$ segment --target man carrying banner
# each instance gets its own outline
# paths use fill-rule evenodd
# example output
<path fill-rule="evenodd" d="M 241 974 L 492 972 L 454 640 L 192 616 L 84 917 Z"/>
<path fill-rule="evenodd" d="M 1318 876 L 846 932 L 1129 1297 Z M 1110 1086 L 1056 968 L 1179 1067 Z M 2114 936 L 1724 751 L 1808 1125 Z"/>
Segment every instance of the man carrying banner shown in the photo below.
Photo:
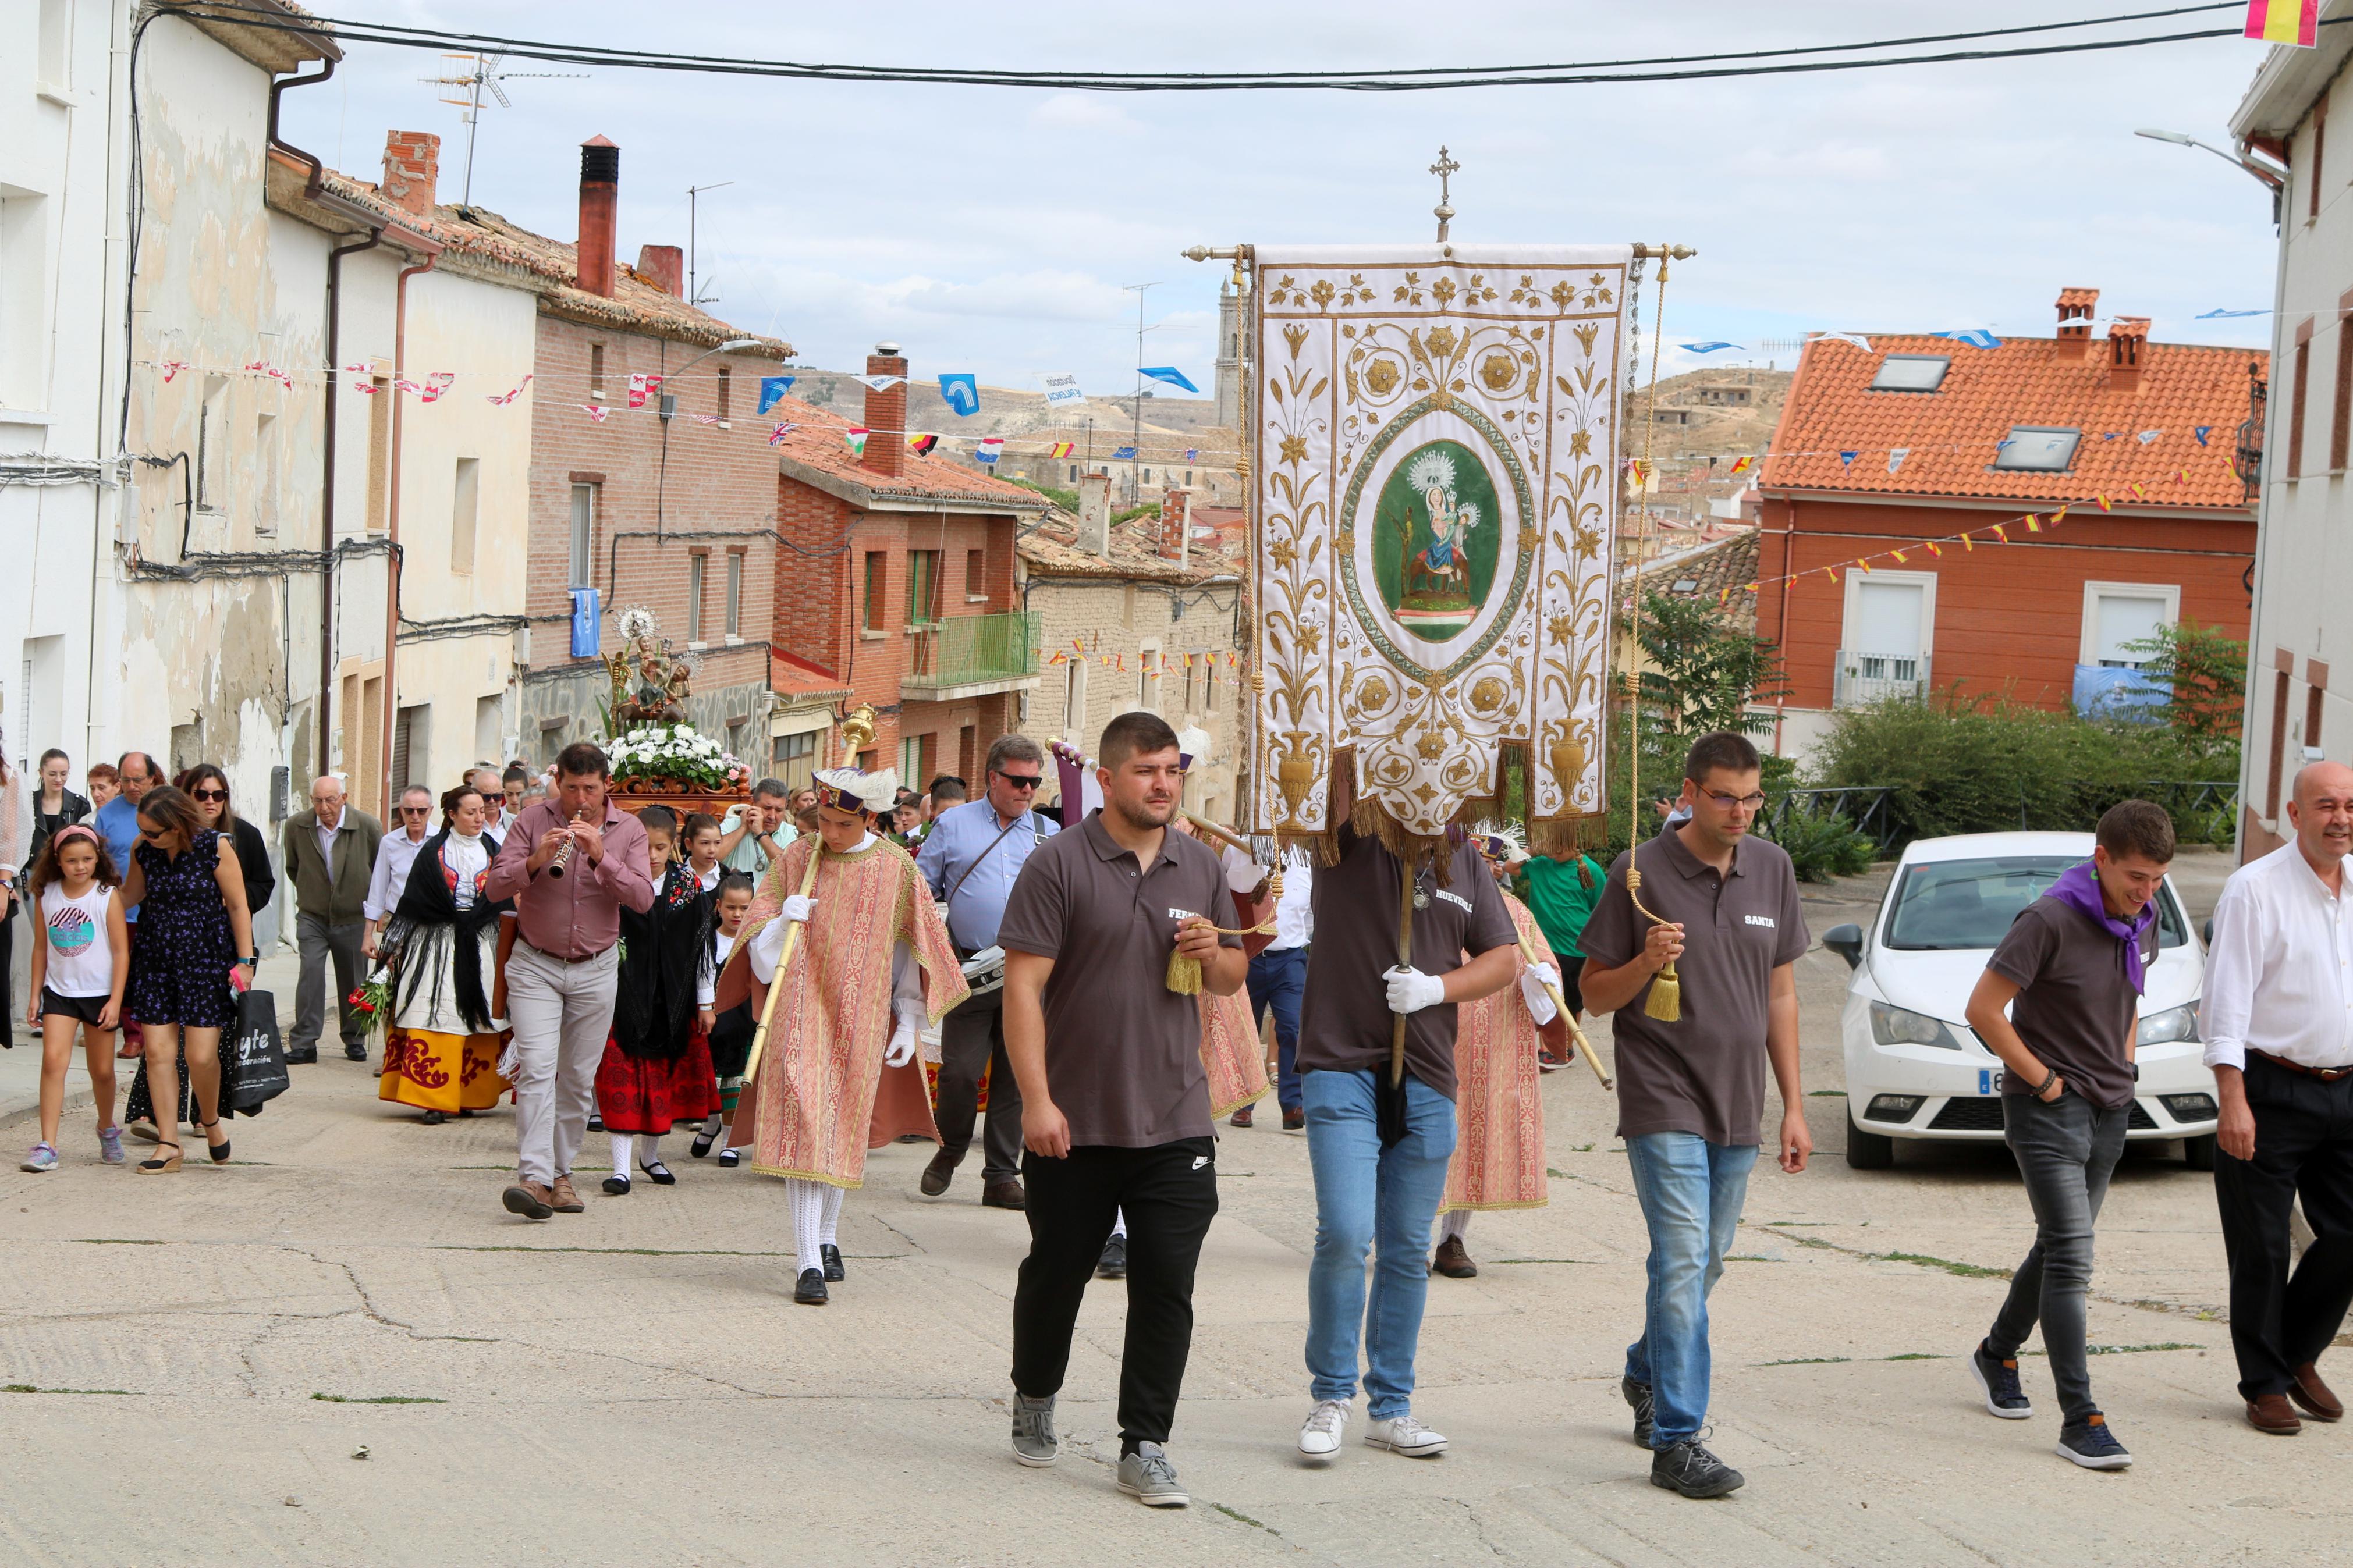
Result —
<path fill-rule="evenodd" d="M 1406 866 L 1374 835 L 1357 830 L 1351 809 L 1351 767 L 1335 770 L 1331 815 L 1341 858 L 1314 878 L 1314 944 L 1308 966 L 1297 1056 L 1318 1212 L 1305 1352 L 1314 1405 L 1298 1434 L 1299 1452 L 1324 1460 L 1337 1454 L 1361 1371 L 1369 1419 L 1365 1442 L 1411 1458 L 1437 1456 L 1448 1440 L 1414 1418 L 1409 1408 L 1428 1279 L 1429 1242 L 1456 1142 L 1454 1047 L 1457 1005 L 1491 995 L 1511 984 L 1520 966 L 1516 932 L 1493 877 L 1468 839 L 1414 869 L 1409 968 L 1398 965 Z M 1394 1016 L 1404 1016 L 1404 1073 L 1393 1074 Z M 1365 1264 L 1374 1255 L 1369 1293 Z"/>
<path fill-rule="evenodd" d="M 756 998 L 768 1029 L 732 1125 L 733 1141 L 749 1145 L 753 1170 L 786 1179 L 797 1253 L 796 1302 L 826 1305 L 828 1283 L 846 1278 L 836 1237 L 844 1192 L 861 1184 L 866 1152 L 909 1133 L 936 1139 L 917 1050 L 919 1030 L 965 997 L 965 988 L 946 930 L 910 858 L 874 832 L 874 818 L 892 806 L 896 778 L 840 768 L 818 773 L 819 847 L 798 839 L 774 861 L 737 946 L 744 962 L 731 962 L 713 1004 L 723 1013 L 739 1000 L 747 982 L 785 986 L 771 1006 Z M 804 933 L 780 982 L 776 979 L 786 932 L 797 924 Z"/>

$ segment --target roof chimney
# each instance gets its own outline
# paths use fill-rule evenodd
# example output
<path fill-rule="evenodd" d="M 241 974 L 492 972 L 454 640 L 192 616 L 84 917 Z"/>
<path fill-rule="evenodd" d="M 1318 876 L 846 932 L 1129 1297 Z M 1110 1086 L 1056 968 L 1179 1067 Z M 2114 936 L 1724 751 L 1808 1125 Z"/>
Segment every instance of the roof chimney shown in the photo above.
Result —
<path fill-rule="evenodd" d="M 901 379 L 887 390 L 866 389 L 864 423 L 871 432 L 860 462 L 869 470 L 893 479 L 903 476 L 906 455 L 907 361 L 895 343 L 882 342 L 866 360 L 865 374 L 869 376 L 894 376 Z"/>
<path fill-rule="evenodd" d="M 2137 393 L 2140 390 L 2149 318 L 2118 318 L 2112 323 L 2109 332 L 2109 387 L 2113 392 Z"/>
<path fill-rule="evenodd" d="M 382 194 L 391 205 L 414 216 L 429 216 L 437 203 L 438 136 L 425 132 L 395 131 L 388 132 L 383 163 Z"/>
<path fill-rule="evenodd" d="M 2089 346 L 2089 324 L 2095 312 L 2099 291 L 2095 289 L 2064 288 L 2060 291 L 2056 304 L 2058 321 L 2056 339 L 2059 346 L 2056 357 L 2060 360 L 2080 362 L 2087 358 Z"/>
<path fill-rule="evenodd" d="M 617 212 L 618 146 L 600 134 L 582 144 L 576 266 L 577 286 L 585 291 L 608 298 L 614 295 Z"/>
<path fill-rule="evenodd" d="M 1184 565 L 1188 560 L 1190 529 L 1190 490 L 1181 487 L 1171 486 L 1165 488 L 1161 505 L 1160 555 Z"/>
<path fill-rule="evenodd" d="M 1078 484 L 1080 501 L 1076 547 L 1083 552 L 1104 558 L 1110 555 L 1111 509 L 1111 477 L 1105 472 L 1089 472 L 1081 474 Z"/>
<path fill-rule="evenodd" d="M 682 248 L 673 246 L 646 245 L 642 247 L 636 269 L 641 280 L 673 297 L 681 296 L 684 267 Z"/>

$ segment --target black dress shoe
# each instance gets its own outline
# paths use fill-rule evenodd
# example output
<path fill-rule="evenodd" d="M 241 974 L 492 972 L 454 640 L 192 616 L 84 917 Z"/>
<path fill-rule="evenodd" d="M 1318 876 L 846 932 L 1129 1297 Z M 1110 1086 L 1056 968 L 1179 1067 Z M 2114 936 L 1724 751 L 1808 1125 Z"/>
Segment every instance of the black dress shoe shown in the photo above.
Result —
<path fill-rule="evenodd" d="M 421 1124 L 427 1126 L 436 1126 L 443 1124 L 448 1119 L 446 1114 L 436 1110 L 428 1110 L 424 1112 L 420 1119 Z"/>
<path fill-rule="evenodd" d="M 640 1163 L 640 1168 L 656 1184 L 666 1185 L 675 1184 L 676 1177 L 663 1163 L 657 1161 L 651 1163 Z"/>
<path fill-rule="evenodd" d="M 841 1253 L 836 1244 L 821 1244 L 822 1274 L 824 1280 L 837 1282 L 847 1279 Z"/>
<path fill-rule="evenodd" d="M 919 1190 L 925 1196 L 938 1196 L 947 1190 L 959 1160 L 943 1152 L 934 1155 L 924 1170 L 919 1181 Z"/>
<path fill-rule="evenodd" d="M 606 1130 L 600 1114 L 592 1111 L 589 1116 L 586 1124 L 586 1130 L 589 1131 L 601 1131 Z"/>
<path fill-rule="evenodd" d="M 348 1060 L 364 1063 L 368 1060 L 368 1048 L 364 1043 L 345 1043 L 344 1053 Z"/>
<path fill-rule="evenodd" d="M 617 1174 L 605 1178 L 602 1184 L 603 1191 L 608 1195 L 628 1195 L 632 1188 L 632 1182 L 627 1175 Z"/>
<path fill-rule="evenodd" d="M 1126 1247 L 1125 1237 L 1115 1235 L 1108 1240 L 1100 1257 L 1095 1273 L 1097 1278 L 1107 1280 L 1124 1279 L 1127 1273 Z"/>
<path fill-rule="evenodd" d="M 793 1298 L 797 1304 L 812 1305 L 825 1305 L 829 1300 L 823 1272 L 818 1268 L 808 1268 L 799 1272 Z"/>
<path fill-rule="evenodd" d="M 288 1050 L 285 1054 L 285 1058 L 289 1065 L 315 1065 L 318 1060 L 315 1047 L 301 1047 Z"/>

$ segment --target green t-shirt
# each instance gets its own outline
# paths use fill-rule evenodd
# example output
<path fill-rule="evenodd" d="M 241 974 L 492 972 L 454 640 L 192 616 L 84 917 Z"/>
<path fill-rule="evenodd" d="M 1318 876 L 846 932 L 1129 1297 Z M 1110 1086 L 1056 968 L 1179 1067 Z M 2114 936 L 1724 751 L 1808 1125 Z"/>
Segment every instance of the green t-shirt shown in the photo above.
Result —
<path fill-rule="evenodd" d="M 1582 956 L 1577 942 L 1601 891 L 1606 874 L 1602 867 L 1585 855 L 1559 863 L 1542 856 L 1530 858 L 1519 868 L 1524 888 L 1522 896 L 1556 954 Z M 1587 886 L 1578 875 L 1580 865 L 1590 874 L 1590 886 Z"/>

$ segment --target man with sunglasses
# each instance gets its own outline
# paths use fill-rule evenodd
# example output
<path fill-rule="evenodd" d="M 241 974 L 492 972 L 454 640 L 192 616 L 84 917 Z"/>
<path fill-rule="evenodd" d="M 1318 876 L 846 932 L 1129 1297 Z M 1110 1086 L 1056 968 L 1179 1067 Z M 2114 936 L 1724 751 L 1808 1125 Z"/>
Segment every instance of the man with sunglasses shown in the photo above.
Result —
<path fill-rule="evenodd" d="M 347 1059 L 365 1062 L 370 1019 L 349 1004 L 348 997 L 364 976 L 364 907 L 383 827 L 374 817 L 347 803 L 342 779 L 323 774 L 311 786 L 312 809 L 289 816 L 281 831 L 284 873 L 295 889 L 300 968 L 295 1020 L 285 1053 L 290 1063 L 315 1063 L 317 1042 L 324 1028 L 326 969 L 332 957 L 341 1027 Z"/>
<path fill-rule="evenodd" d="M 1643 1332 L 1628 1352 L 1620 1391 L 1632 1410 L 1635 1442 L 1652 1450 L 1651 1483 L 1693 1498 L 1721 1497 L 1745 1481 L 1702 1445 L 1711 1376 L 1707 1297 L 1721 1274 L 1759 1152 L 1767 1060 L 1783 1105 L 1777 1143 L 1783 1171 L 1802 1172 L 1811 1150 L 1799 1079 L 1798 1005 L 1793 965 L 1809 943 L 1789 856 L 1747 831 L 1764 803 L 1759 753 L 1746 737 L 1719 731 L 1701 737 L 1688 753 L 1682 800 L 1691 818 L 1618 858 L 1579 938 L 1582 1000 L 1595 1013 L 1613 1013 L 1620 1125 L 1650 1239 Z M 1654 978 L 1672 962 L 1679 970 L 1679 1016 L 1662 1020 L 1646 1011 Z M 1641 871 L 1639 910 L 1626 887 L 1630 861 Z"/>
<path fill-rule="evenodd" d="M 1046 765 L 1040 746 L 1023 735 L 999 736 L 987 754 L 985 795 L 938 815 L 922 845 L 917 863 L 936 900 L 941 900 L 960 960 L 997 945 L 999 926 L 1016 879 L 1031 854 L 1056 828 L 1032 809 Z M 1003 1030 L 1001 968 L 997 984 L 975 980 L 974 994 L 944 1019 L 935 1110 L 941 1146 L 918 1184 L 926 1196 L 943 1194 L 972 1142 L 983 1074 L 987 1075 L 989 1101 L 984 1141 L 983 1204 L 1020 1210 L 1027 1201 L 1018 1173 L 1022 1150 L 1022 1097 L 1008 1058 Z"/>
<path fill-rule="evenodd" d="M 429 833 L 433 796 L 424 785 L 411 784 L 403 791 L 396 806 L 396 830 L 386 835 L 380 843 L 366 900 L 362 906 L 366 928 L 362 945 L 364 953 L 372 961 L 380 957 L 377 939 L 380 928 L 398 905 L 415 858 Z"/>

